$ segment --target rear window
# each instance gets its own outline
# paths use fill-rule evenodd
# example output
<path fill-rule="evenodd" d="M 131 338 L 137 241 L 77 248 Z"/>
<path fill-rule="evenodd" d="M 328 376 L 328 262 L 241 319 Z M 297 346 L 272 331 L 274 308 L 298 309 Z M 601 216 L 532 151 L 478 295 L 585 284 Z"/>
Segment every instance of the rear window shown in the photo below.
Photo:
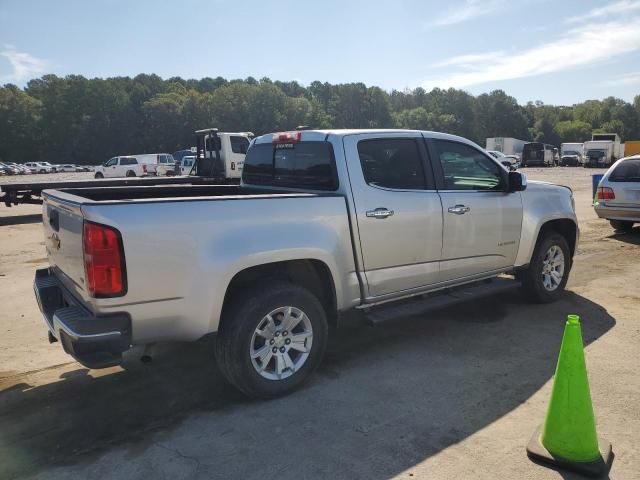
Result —
<path fill-rule="evenodd" d="M 137 164 L 137 160 L 134 158 L 121 158 L 120 161 L 120 165 L 133 165 Z"/>
<path fill-rule="evenodd" d="M 255 145 L 249 149 L 244 163 L 243 180 L 248 183 L 267 185 L 276 185 L 297 188 L 303 188 L 317 190 L 336 190 L 338 186 L 337 174 L 331 145 L 327 142 L 301 142 L 292 144 L 261 144 Z"/>
<path fill-rule="evenodd" d="M 627 160 L 617 165 L 609 177 L 609 181 L 616 182 L 640 182 L 640 159 L 635 160 Z"/>

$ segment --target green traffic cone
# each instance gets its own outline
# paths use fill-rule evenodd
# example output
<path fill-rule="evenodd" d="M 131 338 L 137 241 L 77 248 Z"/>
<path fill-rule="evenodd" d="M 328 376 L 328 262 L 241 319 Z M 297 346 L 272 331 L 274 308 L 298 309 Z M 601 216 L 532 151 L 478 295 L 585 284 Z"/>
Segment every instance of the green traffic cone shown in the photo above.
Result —
<path fill-rule="evenodd" d="M 612 453 L 611 444 L 597 437 L 584 356 L 580 323 L 578 315 L 568 315 L 557 365 L 551 399 L 543 428 L 538 428 L 527 447 L 527 452 L 530 458 L 555 467 L 564 468 L 595 476 L 601 474 L 610 464 Z"/>

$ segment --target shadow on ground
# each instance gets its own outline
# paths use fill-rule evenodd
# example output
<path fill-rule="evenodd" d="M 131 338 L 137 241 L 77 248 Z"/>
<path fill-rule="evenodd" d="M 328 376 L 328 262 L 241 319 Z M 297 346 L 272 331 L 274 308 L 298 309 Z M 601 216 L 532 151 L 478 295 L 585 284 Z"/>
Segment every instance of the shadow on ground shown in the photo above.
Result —
<path fill-rule="evenodd" d="M 0 218 L 0 226 L 5 226 L 25 224 L 39 223 L 42 222 L 42 214 L 28 214 L 24 215 L 2 216 Z"/>
<path fill-rule="evenodd" d="M 640 245 L 640 227 L 636 227 L 629 232 L 621 233 L 615 233 L 606 237 L 607 238 L 619 241 L 633 245 Z"/>
<path fill-rule="evenodd" d="M 571 292 L 554 305 L 526 305 L 518 293 L 499 299 L 491 298 L 418 317 L 403 319 L 376 328 L 357 324 L 333 332 L 324 364 L 305 388 L 287 397 L 267 402 L 248 401 L 222 380 L 211 354 L 209 338 L 193 344 L 173 346 L 157 354 L 151 364 L 137 364 L 129 370 L 92 371 L 80 367 L 56 376 L 57 381 L 36 387 L 18 379 L 0 394 L 0 478 L 15 478 L 58 465 L 80 468 L 104 453 L 119 456 L 107 467 L 93 468 L 92 478 L 154 478 L 167 471 L 169 462 L 184 469 L 184 476 L 232 478 L 311 477 L 384 479 L 396 475 L 480 430 L 525 402 L 552 377 L 567 313 L 581 314 L 585 344 L 595 341 L 616 324 L 603 307 Z"/>

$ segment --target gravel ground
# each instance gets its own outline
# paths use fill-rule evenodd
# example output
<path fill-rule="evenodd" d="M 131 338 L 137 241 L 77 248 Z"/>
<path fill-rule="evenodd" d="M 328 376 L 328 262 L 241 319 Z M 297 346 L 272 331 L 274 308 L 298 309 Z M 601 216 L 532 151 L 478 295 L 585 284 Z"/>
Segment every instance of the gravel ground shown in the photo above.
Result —
<path fill-rule="evenodd" d="M 71 180 L 79 180 L 94 179 L 94 172 L 59 172 L 61 173 L 49 174 L 38 174 L 24 175 L 4 176 L 0 176 L 0 185 L 3 183 L 22 183 L 45 182 L 53 182 Z"/>
<path fill-rule="evenodd" d="M 332 332 L 326 360 L 307 387 L 285 398 L 268 402 L 249 402 L 223 381 L 212 358 L 209 341 L 160 347 L 149 365 L 130 359 L 126 369 L 87 370 L 62 353 L 59 344 L 49 345 L 31 290 L 33 271 L 45 262 L 38 206 L 0 208 L 0 422 L 0 478 L 82 479 L 215 478 L 291 478 L 568 479 L 581 478 L 538 466 L 528 461 L 524 449 L 533 431 L 544 419 L 565 318 L 568 313 L 581 314 L 592 395 L 600 435 L 611 441 L 616 455 L 609 479 L 640 479 L 640 452 L 638 445 L 640 426 L 639 328 L 640 296 L 640 227 L 625 235 L 615 235 L 606 221 L 597 219 L 592 209 L 590 175 L 600 171 L 578 168 L 524 169 L 529 177 L 569 185 L 574 191 L 582 235 L 565 297 L 553 305 L 527 305 L 517 293 L 374 327 L 355 325 Z"/>

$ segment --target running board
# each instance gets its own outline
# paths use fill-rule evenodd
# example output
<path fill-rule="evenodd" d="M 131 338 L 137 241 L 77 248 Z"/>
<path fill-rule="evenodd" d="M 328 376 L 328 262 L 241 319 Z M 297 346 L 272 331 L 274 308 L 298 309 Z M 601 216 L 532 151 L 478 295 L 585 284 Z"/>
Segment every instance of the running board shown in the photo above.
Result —
<path fill-rule="evenodd" d="M 521 283 L 515 280 L 502 278 L 496 278 L 486 281 L 482 281 L 453 289 L 444 290 L 436 293 L 426 295 L 417 300 L 399 304 L 393 302 L 377 307 L 373 307 L 365 312 L 365 319 L 373 326 L 395 319 L 412 316 L 474 300 L 510 291 L 520 287 Z"/>

